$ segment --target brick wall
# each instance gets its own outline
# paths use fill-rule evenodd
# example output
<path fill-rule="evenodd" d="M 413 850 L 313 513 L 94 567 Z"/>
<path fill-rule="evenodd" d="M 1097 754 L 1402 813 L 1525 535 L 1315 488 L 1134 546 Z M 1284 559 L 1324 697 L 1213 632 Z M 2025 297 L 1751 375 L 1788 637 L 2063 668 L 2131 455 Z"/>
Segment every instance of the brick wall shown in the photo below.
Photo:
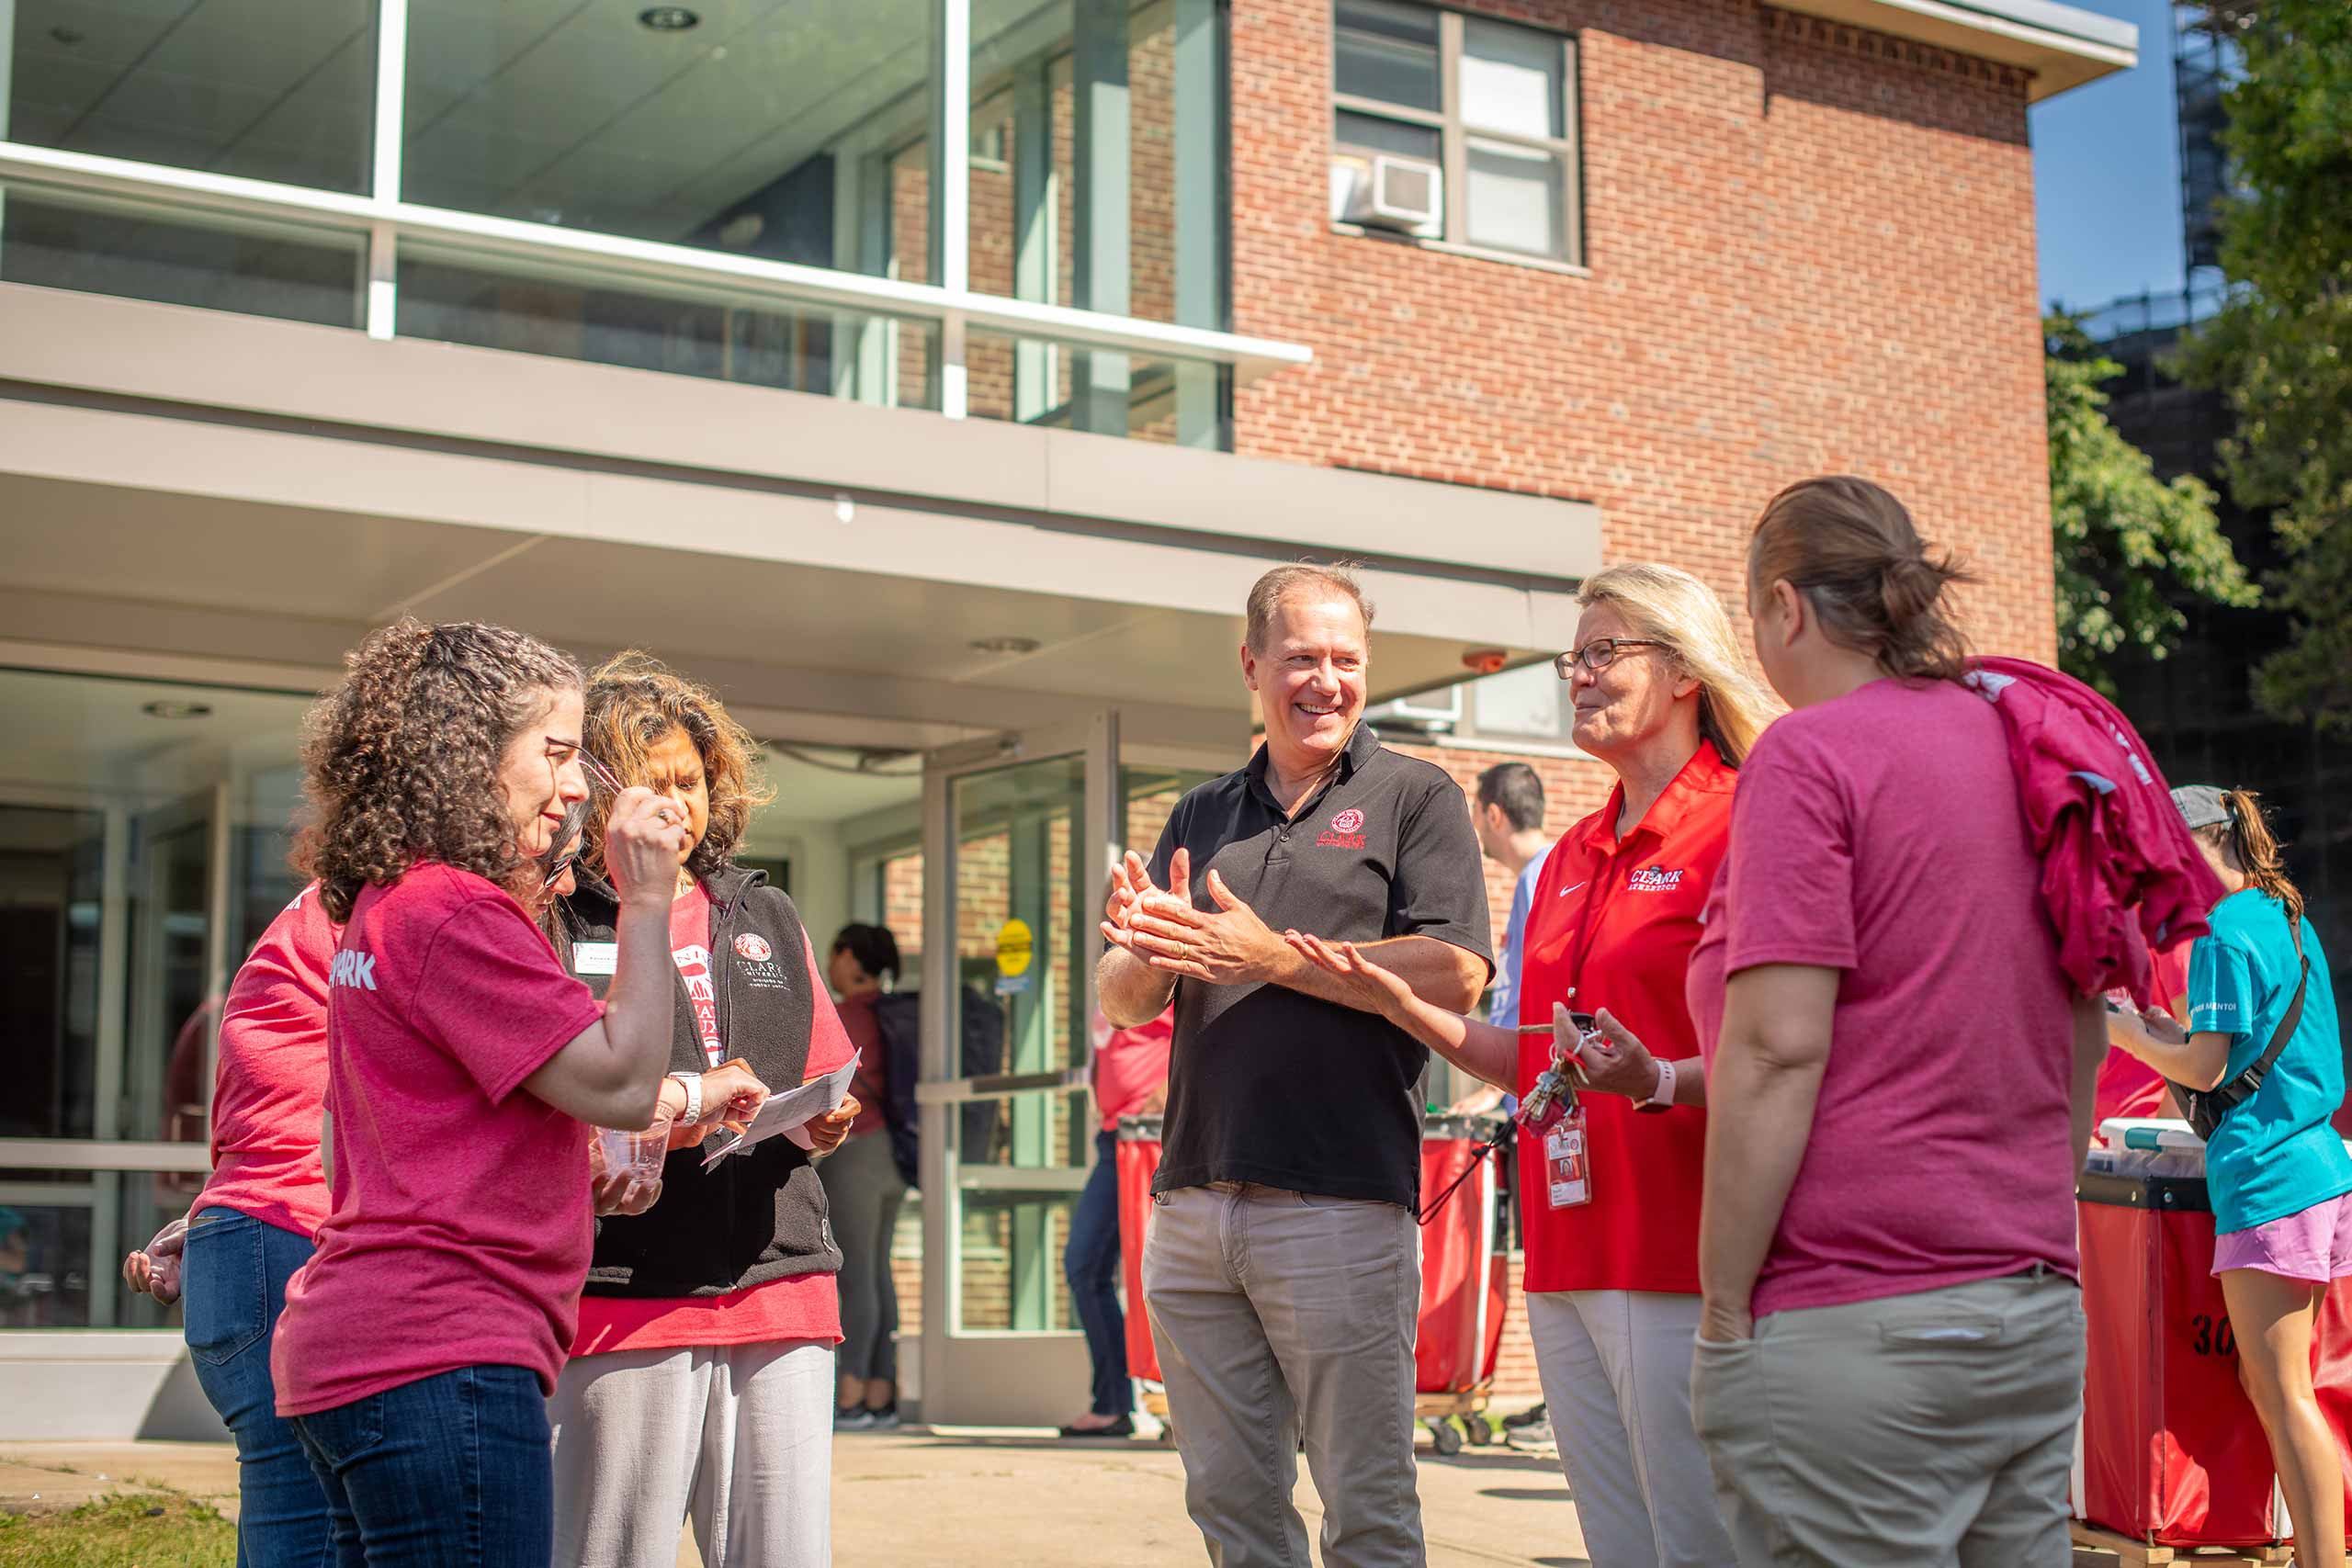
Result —
<path fill-rule="evenodd" d="M 1731 0 L 1467 0 L 1466 8 L 1577 34 L 1580 40 L 1586 277 L 1332 232 L 1327 212 L 1331 14 L 1328 0 L 1232 0 L 1235 331 L 1310 343 L 1316 363 L 1266 378 L 1238 394 L 1237 447 L 1252 455 L 1593 501 L 1603 509 L 1606 558 L 1666 558 L 1697 571 L 1738 610 L 1746 526 L 1773 490 L 1813 472 L 1854 471 L 1885 482 L 1910 503 L 1930 536 L 1965 547 L 1989 581 L 1962 600 L 1982 647 L 2049 658 L 2054 650 L 2031 179 L 2023 77 L 2000 67 Z"/>

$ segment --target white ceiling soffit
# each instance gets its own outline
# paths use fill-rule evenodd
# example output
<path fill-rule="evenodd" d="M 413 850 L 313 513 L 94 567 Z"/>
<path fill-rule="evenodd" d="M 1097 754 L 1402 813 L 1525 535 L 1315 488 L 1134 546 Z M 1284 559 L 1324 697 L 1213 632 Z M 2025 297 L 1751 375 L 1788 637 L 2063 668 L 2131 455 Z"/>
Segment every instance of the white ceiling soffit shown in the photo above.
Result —
<path fill-rule="evenodd" d="M 523 536 L 505 531 L 14 476 L 0 478 L 1 586 L 13 618 L 45 622 L 38 636 L 103 645 L 132 643 L 154 627 L 236 618 L 249 633 L 236 656 L 325 665 L 365 627 L 399 614 L 509 623 L 588 655 L 639 645 L 690 669 L 723 670 L 729 700 L 789 710 L 999 726 L 1067 710 L 1069 699 L 1243 715 L 1249 703 L 1238 672 L 1239 590 L 1223 615 L 1162 607 L 1142 592 L 1126 603 L 580 537 Z M 1379 695 L 1464 678 L 1460 640 L 1382 631 L 1374 642 L 1374 686 Z M 1012 636 L 1035 647 L 989 652 L 974 645 Z M 1506 647 L 1516 659 L 1550 649 Z"/>
<path fill-rule="evenodd" d="M 1573 583 L 1600 567 L 1600 510 L 1588 503 L 857 404 L 842 400 L 500 351 L 468 348 L 0 284 L 0 378 L 303 422 L 293 431 L 178 417 L 179 406 L 136 412 L 17 403 L 0 424 L 0 470 L 290 505 L 626 541 L 1128 602 L 1140 598 L 1221 614 L 1270 563 L 1306 555 L 1371 563 L 1397 630 L 1548 650 L 1566 633 Z M 404 432 L 457 438 L 457 450 L 416 444 Z"/>

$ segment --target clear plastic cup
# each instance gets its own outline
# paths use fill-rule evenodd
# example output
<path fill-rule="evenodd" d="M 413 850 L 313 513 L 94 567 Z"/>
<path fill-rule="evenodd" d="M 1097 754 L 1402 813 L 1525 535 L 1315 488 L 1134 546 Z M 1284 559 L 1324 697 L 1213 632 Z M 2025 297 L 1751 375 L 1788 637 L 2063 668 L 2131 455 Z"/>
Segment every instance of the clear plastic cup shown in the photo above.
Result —
<path fill-rule="evenodd" d="M 590 1150 L 592 1174 L 599 1179 L 626 1175 L 633 1187 L 650 1186 L 661 1180 L 666 1153 L 667 1129 L 636 1132 L 599 1127 L 593 1130 Z"/>

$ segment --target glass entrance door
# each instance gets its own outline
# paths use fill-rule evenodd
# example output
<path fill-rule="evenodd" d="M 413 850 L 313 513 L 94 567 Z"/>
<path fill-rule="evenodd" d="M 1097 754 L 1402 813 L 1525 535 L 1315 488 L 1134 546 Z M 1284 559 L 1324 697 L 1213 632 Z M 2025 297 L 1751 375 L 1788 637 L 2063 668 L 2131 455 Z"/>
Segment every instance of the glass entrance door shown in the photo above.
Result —
<path fill-rule="evenodd" d="M 1100 897 L 1114 840 L 1115 716 L 1106 711 L 1079 724 L 934 756 L 926 777 L 922 1111 L 924 1272 L 921 1378 L 923 1417 L 933 1424 L 1052 1425 L 1083 1404 L 1089 1380 L 1087 1352 L 1063 1276 L 1062 1251 L 1092 1152 L 1092 1113 L 1086 1080 Z"/>

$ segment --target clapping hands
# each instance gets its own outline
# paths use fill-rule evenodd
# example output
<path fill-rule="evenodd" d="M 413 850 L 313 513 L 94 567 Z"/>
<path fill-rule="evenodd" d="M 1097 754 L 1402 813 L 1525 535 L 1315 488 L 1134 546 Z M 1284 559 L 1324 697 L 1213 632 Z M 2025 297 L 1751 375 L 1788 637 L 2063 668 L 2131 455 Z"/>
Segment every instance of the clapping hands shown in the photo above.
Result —
<path fill-rule="evenodd" d="M 1219 873 L 1210 869 L 1204 886 L 1216 908 L 1198 910 L 1192 897 L 1189 851 L 1178 849 L 1171 859 L 1168 889 L 1156 888 L 1141 858 L 1130 852 L 1115 874 L 1102 928 L 1106 940 L 1160 972 L 1217 985 L 1255 985 L 1273 978 L 1291 959 L 1286 943 L 1227 887 Z"/>

